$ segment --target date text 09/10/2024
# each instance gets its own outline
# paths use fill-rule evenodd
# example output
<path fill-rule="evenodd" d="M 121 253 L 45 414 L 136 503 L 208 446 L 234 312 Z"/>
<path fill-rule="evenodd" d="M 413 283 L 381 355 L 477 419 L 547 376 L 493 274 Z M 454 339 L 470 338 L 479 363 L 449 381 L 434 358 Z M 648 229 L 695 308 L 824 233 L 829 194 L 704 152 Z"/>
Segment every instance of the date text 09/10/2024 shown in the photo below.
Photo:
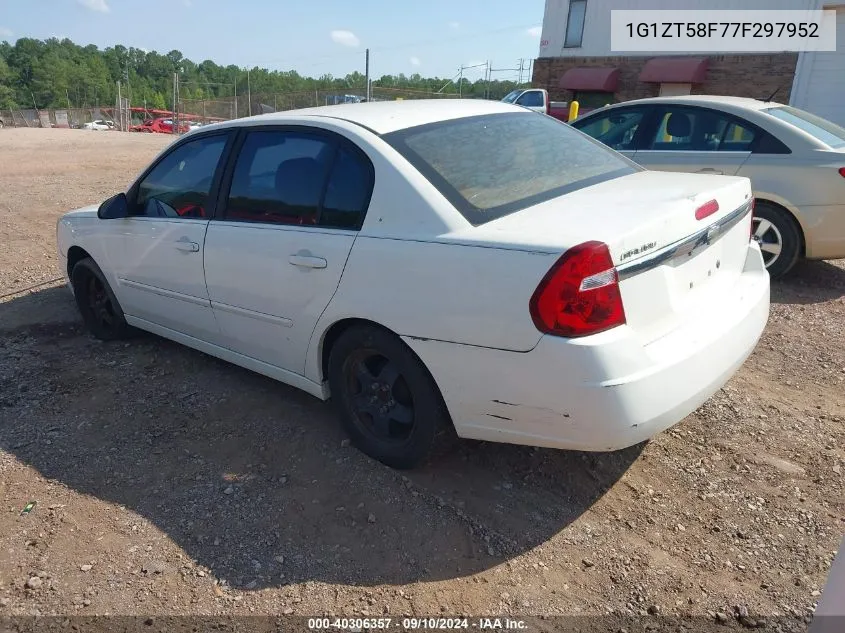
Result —
<path fill-rule="evenodd" d="M 466 629 L 491 630 L 526 630 L 528 625 L 522 620 L 517 619 L 492 617 L 486 618 L 420 618 L 416 617 L 397 619 L 386 617 L 382 618 L 308 618 L 308 630 L 341 630 L 353 633 L 376 630 L 393 630 L 397 629 L 411 631 Z"/>

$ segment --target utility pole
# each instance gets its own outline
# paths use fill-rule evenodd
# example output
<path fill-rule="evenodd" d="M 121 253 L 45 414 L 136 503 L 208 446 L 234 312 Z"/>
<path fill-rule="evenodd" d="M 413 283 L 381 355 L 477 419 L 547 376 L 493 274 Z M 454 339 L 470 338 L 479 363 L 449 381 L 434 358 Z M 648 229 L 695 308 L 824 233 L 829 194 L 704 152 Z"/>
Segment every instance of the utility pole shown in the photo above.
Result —
<path fill-rule="evenodd" d="M 123 115 L 121 93 L 121 82 L 117 80 L 117 103 L 118 123 L 119 129 L 123 130 Z"/>
<path fill-rule="evenodd" d="M 464 68 L 461 64 L 459 75 L 459 98 L 462 98 L 462 86 L 463 72 Z"/>
<path fill-rule="evenodd" d="M 175 134 L 177 133 L 177 121 L 176 117 L 177 109 L 177 98 L 178 100 L 177 91 L 178 73 L 174 71 L 173 78 L 173 106 L 172 129 L 172 133 Z"/>
<path fill-rule="evenodd" d="M 247 75 L 248 109 L 248 116 L 252 116 L 251 101 L 251 96 L 250 75 L 250 71 L 247 67 Z"/>
<path fill-rule="evenodd" d="M 233 85 L 234 102 L 233 103 L 233 118 L 236 119 L 238 118 L 238 105 L 237 84 L 237 77 Z"/>
<path fill-rule="evenodd" d="M 371 97 L 370 82 L 370 73 L 369 68 L 370 52 L 368 47 L 365 52 L 365 67 L 366 89 L 366 99 L 369 103 Z"/>
<path fill-rule="evenodd" d="M 485 95 L 485 99 L 489 99 L 489 86 L 490 82 L 491 68 L 490 62 L 488 59 L 486 67 L 486 78 Z"/>

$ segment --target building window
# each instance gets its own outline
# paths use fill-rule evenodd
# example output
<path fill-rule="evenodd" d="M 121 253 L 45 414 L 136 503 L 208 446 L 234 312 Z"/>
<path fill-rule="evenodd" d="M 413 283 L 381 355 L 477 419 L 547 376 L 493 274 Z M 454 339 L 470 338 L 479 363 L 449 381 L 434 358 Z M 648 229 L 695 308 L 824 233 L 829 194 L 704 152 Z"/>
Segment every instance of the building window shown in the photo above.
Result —
<path fill-rule="evenodd" d="M 586 10 L 587 0 L 570 0 L 566 28 L 564 48 L 576 48 L 582 46 L 582 42 Z"/>
<path fill-rule="evenodd" d="M 686 96 L 691 94 L 691 83 L 659 83 L 659 96 L 663 97 L 665 96 L 669 97 L 678 96 Z"/>
<path fill-rule="evenodd" d="M 607 105 L 612 104 L 617 102 L 613 93 L 597 91 L 575 91 L 573 100 L 578 101 L 580 111 L 597 109 Z"/>

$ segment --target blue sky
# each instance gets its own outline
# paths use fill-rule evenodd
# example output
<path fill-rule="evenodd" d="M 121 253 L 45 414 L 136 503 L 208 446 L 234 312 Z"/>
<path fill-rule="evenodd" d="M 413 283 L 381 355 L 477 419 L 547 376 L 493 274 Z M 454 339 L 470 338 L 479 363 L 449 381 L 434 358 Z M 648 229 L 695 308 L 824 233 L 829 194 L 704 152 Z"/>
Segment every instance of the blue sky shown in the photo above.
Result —
<path fill-rule="evenodd" d="M 176 49 L 197 63 L 207 58 L 224 65 L 261 66 L 283 70 L 295 69 L 303 75 L 316 76 L 327 72 L 339 77 L 355 70 L 364 71 L 364 48 L 371 48 L 371 76 L 403 73 L 450 77 L 456 74 L 459 66 L 490 60 L 494 68 L 516 68 L 519 58 L 532 59 L 537 56 L 544 0 L 275 0 L 55 0 L 39 3 L 38 9 L 28 0 L 7 0 L 0 14 L 0 39 L 67 37 L 82 45 L 93 43 L 101 47 L 119 44 L 163 52 Z M 464 73 L 470 80 L 483 75 L 483 67 Z M 516 72 L 494 73 L 495 78 L 516 78 Z"/>

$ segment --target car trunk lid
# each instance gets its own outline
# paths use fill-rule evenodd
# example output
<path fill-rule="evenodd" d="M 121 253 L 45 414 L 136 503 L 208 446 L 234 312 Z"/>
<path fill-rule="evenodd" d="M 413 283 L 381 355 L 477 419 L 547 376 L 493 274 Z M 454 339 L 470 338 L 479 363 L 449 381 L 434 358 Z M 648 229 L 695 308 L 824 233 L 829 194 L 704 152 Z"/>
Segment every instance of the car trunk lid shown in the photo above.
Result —
<path fill-rule="evenodd" d="M 643 171 L 580 190 L 464 231 L 453 237 L 483 245 L 561 253 L 578 244 L 593 240 L 604 242 L 617 269 L 627 323 L 646 344 L 670 332 L 688 316 L 717 299 L 720 290 L 736 282 L 744 267 L 750 233 L 751 187 L 747 178 Z"/>

